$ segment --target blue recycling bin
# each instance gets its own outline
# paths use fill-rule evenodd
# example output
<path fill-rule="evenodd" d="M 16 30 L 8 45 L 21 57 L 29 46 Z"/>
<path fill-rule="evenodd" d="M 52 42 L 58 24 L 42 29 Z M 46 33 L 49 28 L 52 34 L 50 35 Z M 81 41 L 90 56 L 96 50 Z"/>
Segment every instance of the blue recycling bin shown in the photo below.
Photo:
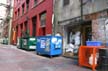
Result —
<path fill-rule="evenodd" d="M 36 37 L 37 39 L 37 45 L 36 43 L 37 49 L 36 50 L 37 54 L 48 55 L 52 57 L 54 55 L 61 55 L 62 53 L 62 37 L 60 36 L 40 36 Z"/>
<path fill-rule="evenodd" d="M 86 41 L 86 45 L 89 46 L 102 46 L 102 42 L 100 41 Z"/>

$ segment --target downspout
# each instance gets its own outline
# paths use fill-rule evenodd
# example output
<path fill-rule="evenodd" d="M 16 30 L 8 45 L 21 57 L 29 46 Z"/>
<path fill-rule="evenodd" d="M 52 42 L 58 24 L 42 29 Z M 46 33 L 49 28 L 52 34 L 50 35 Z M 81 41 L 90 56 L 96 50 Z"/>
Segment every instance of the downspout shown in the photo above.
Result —
<path fill-rule="evenodd" d="M 83 0 L 81 0 L 81 11 L 80 9 L 81 17 L 81 24 L 83 20 Z"/>
<path fill-rule="evenodd" d="M 9 27 L 8 38 L 8 44 L 10 44 L 10 39 L 11 27 L 11 21 L 10 23 L 11 20 L 9 18 L 9 23 L 8 21 Z M 10 12 L 11 10 L 9 8 L 9 15 L 10 17 Z M 11 2 L 10 5 L 11 7 Z"/>
<path fill-rule="evenodd" d="M 55 35 L 55 25 L 56 27 L 55 18 L 55 0 L 53 0 L 53 1 L 52 5 L 53 3 L 52 7 L 53 6 L 52 19 L 52 35 Z"/>

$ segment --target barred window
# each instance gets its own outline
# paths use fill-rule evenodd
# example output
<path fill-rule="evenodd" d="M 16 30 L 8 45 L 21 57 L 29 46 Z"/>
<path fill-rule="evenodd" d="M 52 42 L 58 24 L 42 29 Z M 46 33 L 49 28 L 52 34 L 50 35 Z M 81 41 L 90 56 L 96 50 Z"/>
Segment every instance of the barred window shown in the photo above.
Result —
<path fill-rule="evenodd" d="M 63 6 L 69 5 L 70 1 L 71 0 L 63 0 Z"/>

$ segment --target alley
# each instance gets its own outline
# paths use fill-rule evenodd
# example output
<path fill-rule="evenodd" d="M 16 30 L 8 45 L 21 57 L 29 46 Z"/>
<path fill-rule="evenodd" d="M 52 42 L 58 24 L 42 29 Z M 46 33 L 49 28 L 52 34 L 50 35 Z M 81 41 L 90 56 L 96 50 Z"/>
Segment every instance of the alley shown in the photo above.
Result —
<path fill-rule="evenodd" d="M 45 57 L 37 55 L 31 52 L 26 51 L 18 49 L 13 46 L 9 45 L 0 45 L 0 71 L 90 71 L 92 70 L 84 67 L 81 67 L 76 64 L 75 60 L 69 58 L 59 57 L 55 57 L 50 59 L 50 58 Z"/>

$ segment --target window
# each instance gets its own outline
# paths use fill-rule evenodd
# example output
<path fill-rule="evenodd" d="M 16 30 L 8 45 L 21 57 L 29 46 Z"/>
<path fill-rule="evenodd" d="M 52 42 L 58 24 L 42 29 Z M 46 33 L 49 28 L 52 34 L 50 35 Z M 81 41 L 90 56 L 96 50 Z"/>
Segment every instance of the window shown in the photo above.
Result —
<path fill-rule="evenodd" d="M 41 27 L 45 27 L 46 21 L 46 12 L 42 12 L 44 13 L 40 14 L 40 19 L 41 25 L 40 23 Z"/>
<path fill-rule="evenodd" d="M 28 12 L 29 6 L 29 0 L 26 0 L 26 8 Z"/>
<path fill-rule="evenodd" d="M 28 22 L 26 20 L 24 23 L 25 31 L 29 30 L 28 29 Z"/>
<path fill-rule="evenodd" d="M 23 35 L 24 37 L 28 37 L 29 33 L 28 22 L 26 20 L 24 23 L 24 30 Z"/>
<path fill-rule="evenodd" d="M 23 3 L 22 8 L 22 16 L 24 13 L 24 9 L 25 5 Z"/>
<path fill-rule="evenodd" d="M 20 9 L 18 9 L 18 16 L 20 16 Z"/>
<path fill-rule="evenodd" d="M 38 0 L 34 0 L 34 6 L 36 6 L 38 2 Z"/>
<path fill-rule="evenodd" d="M 15 12 L 15 17 L 14 15 L 15 19 L 17 16 L 17 12 Z"/>
<path fill-rule="evenodd" d="M 70 0 L 63 0 L 63 6 L 69 5 Z"/>

